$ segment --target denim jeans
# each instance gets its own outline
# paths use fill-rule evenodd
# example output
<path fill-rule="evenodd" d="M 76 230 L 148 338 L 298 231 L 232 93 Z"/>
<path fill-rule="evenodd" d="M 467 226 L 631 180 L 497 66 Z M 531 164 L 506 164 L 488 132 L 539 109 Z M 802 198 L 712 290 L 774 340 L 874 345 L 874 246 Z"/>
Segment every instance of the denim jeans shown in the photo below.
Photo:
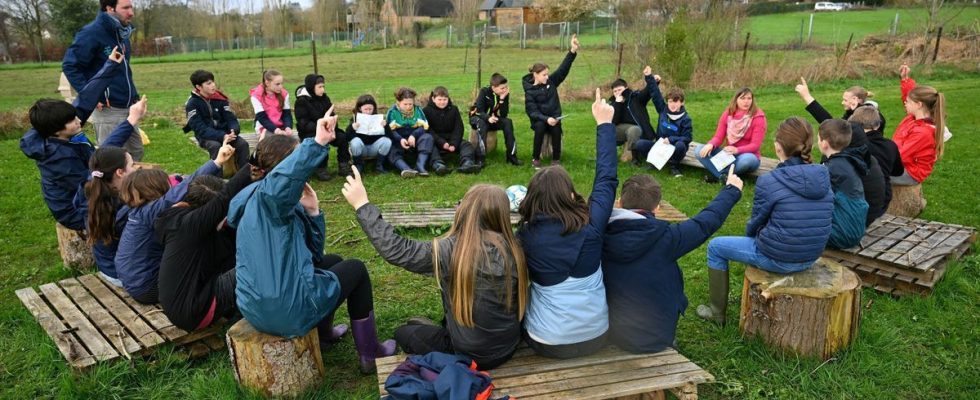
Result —
<path fill-rule="evenodd" d="M 760 253 L 755 243 L 755 238 L 742 236 L 721 236 L 713 239 L 708 243 L 707 256 L 708 267 L 717 270 L 728 270 L 728 261 L 735 261 L 774 273 L 790 273 L 802 271 L 811 267 L 814 261 L 799 263 L 784 262 L 772 259 Z"/>
<path fill-rule="evenodd" d="M 758 169 L 760 165 L 760 160 L 754 153 L 744 153 L 735 155 L 736 159 L 734 163 L 736 174 L 740 175 L 754 171 Z M 722 150 L 714 147 L 708 157 L 704 158 L 700 157 L 700 153 L 704 145 L 704 143 L 696 147 L 694 152 L 697 159 L 706 169 L 710 173 L 719 179 L 728 173 L 728 170 L 731 166 L 724 168 L 723 172 L 718 171 L 709 159 Z"/>
<path fill-rule="evenodd" d="M 349 141 L 350 154 L 354 157 L 364 157 L 368 158 L 385 157 L 387 156 L 392 145 L 391 140 L 386 137 L 379 138 L 369 145 L 364 143 L 361 139 L 355 137 Z"/>

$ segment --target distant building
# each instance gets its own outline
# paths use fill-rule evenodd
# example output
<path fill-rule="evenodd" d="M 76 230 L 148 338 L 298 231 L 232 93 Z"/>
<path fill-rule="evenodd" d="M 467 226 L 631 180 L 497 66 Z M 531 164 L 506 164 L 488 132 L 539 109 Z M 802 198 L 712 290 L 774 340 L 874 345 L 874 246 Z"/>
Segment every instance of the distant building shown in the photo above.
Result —
<path fill-rule="evenodd" d="M 381 7 L 380 13 L 380 20 L 391 29 L 394 33 L 412 29 L 413 24 L 417 22 L 422 23 L 432 23 L 441 21 L 452 16 L 454 11 L 454 6 L 451 0 L 426 0 L 404 1 L 398 3 L 404 8 L 414 8 L 408 9 L 397 10 L 395 3 L 391 0 L 385 0 Z"/>
<path fill-rule="evenodd" d="M 535 0 L 485 0 L 480 7 L 479 18 L 490 22 L 490 24 L 501 28 L 512 28 L 521 26 L 521 24 L 536 24 L 545 21 L 543 9 L 535 5 Z"/>

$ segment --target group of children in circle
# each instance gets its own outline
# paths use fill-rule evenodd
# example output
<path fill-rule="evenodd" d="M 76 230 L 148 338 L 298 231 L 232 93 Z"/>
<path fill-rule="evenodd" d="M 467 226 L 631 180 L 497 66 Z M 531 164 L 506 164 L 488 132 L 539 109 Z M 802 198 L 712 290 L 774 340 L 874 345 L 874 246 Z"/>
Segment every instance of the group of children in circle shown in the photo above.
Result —
<path fill-rule="evenodd" d="M 462 167 L 484 161 L 483 145 L 463 151 L 465 141 L 441 140 L 425 130 L 439 124 L 414 105 L 415 91 L 400 88 L 382 130 L 361 129 L 356 118 L 343 132 L 318 74 L 310 75 L 296 92 L 296 136 L 292 132 L 288 98 L 280 75 L 267 70 L 262 83 L 251 91 L 260 141 L 250 155 L 225 97 L 214 88 L 212 74 L 200 70 L 190 77 L 195 89 L 187 103 L 188 127 L 214 158 L 178 182 L 157 169 L 134 169 L 132 157 L 120 147 L 132 134 L 146 110 L 146 97 L 130 106 L 129 116 L 97 150 L 79 130 L 105 89 L 105 77 L 119 72 L 118 62 L 110 58 L 99 75 L 81 90 L 74 106 L 62 101 L 40 100 L 30 109 L 31 130 L 21 139 L 21 149 L 39 165 L 43 197 L 59 223 L 86 234 L 104 280 L 123 287 L 137 302 L 160 303 L 166 315 L 181 329 L 200 329 L 239 312 L 260 332 L 289 337 L 302 336 L 315 327 L 325 347 L 351 331 L 363 373 L 373 371 L 375 358 L 394 354 L 397 346 L 410 353 L 447 352 L 470 356 L 484 370 L 506 363 L 522 340 L 542 356 L 566 358 L 588 355 L 611 343 L 631 352 L 655 352 L 674 346 L 677 321 L 687 305 L 678 259 L 707 241 L 722 225 L 741 195 L 742 181 L 737 175 L 758 168 L 766 120 L 748 89 L 738 91 L 722 115 L 713 139 L 695 151 L 703 161 L 724 150 L 736 161 L 720 171 L 705 163 L 712 177 L 727 183 L 712 202 L 689 220 L 674 225 L 655 219 L 662 195 L 660 185 L 649 174 L 637 174 L 623 182 L 618 202 L 617 142 L 630 143 L 624 150 L 640 161 L 656 139 L 677 146 L 670 163 L 676 168 L 691 141 L 691 122 L 683 106 L 683 93 L 672 88 L 665 100 L 649 67 L 644 72 L 648 87 L 636 92 L 619 80 L 608 103 L 597 88 L 592 113 L 597 123 L 595 176 L 590 197 L 581 196 L 562 166 L 541 167 L 540 150 L 544 135 L 551 135 L 553 161 L 561 160 L 561 108 L 555 88 L 565 79 L 579 47 L 574 38 L 570 51 L 554 74 L 536 64 L 522 81 L 534 136 L 533 165 L 538 167 L 517 210 L 522 220 L 512 227 L 508 197 L 502 187 L 477 183 L 464 194 L 448 232 L 429 241 L 400 236 L 368 197 L 361 178 L 365 157 L 385 155 L 404 177 L 427 172 L 426 149 L 460 153 Z M 813 129 L 803 118 L 789 117 L 776 128 L 774 148 L 781 164 L 758 180 L 746 237 L 718 237 L 708 243 L 710 303 L 698 308 L 699 317 L 725 323 L 730 260 L 785 274 L 809 268 L 826 246 L 846 248 L 858 243 L 866 227 L 888 207 L 890 185 L 923 182 L 943 150 L 943 96 L 929 86 L 916 86 L 903 65 L 901 87 L 907 113 L 890 141 L 881 135 L 884 123 L 876 107 L 863 104 L 864 89 L 853 88 L 844 93 L 845 119 L 833 119 L 810 95 L 804 81 L 796 88 L 819 123 L 818 147 L 827 160 L 823 165 L 812 163 Z M 416 273 L 436 275 L 444 309 L 441 323 L 415 317 L 395 330 L 395 340 L 379 341 L 376 329 L 371 278 L 363 262 L 323 252 L 328 230 L 314 189 L 306 182 L 325 166 L 329 144 L 338 147 L 344 184 L 342 192 L 371 244 L 386 261 Z M 487 129 L 502 129 L 507 137 L 508 161 L 519 165 L 507 110 L 506 79 L 497 74 L 479 96 L 470 122 L 484 137 Z M 448 92 L 436 87 L 430 107 L 450 111 Z M 356 112 L 370 115 L 378 110 L 373 97 L 360 96 Z M 351 326 L 333 324 L 335 310 L 346 300 Z M 655 129 L 644 117 L 652 99 L 660 116 Z M 223 164 L 239 167 L 227 182 L 219 178 Z M 413 169 L 399 153 L 412 150 L 419 154 Z M 454 128 L 462 124 L 459 112 L 451 111 Z"/>

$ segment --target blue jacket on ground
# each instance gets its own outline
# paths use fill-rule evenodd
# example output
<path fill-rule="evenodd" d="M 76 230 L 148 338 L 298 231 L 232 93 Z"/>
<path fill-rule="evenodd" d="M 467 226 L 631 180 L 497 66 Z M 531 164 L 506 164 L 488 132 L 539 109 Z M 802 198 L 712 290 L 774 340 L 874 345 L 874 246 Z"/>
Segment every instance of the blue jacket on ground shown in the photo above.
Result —
<path fill-rule="evenodd" d="M 532 283 L 530 300 L 525 317 L 525 328 L 535 340 L 547 344 L 573 344 L 593 339 L 604 333 L 608 328 L 606 298 L 600 270 L 602 253 L 603 237 L 613 206 L 616 188 L 618 184 L 615 127 L 610 123 L 597 126 L 596 174 L 592 192 L 589 198 L 589 222 L 581 230 L 562 235 L 564 227 L 559 220 L 545 215 L 532 216 L 533 220 L 524 223 L 518 228 L 517 236 L 523 246 Z"/>
<path fill-rule="evenodd" d="M 43 138 L 33 127 L 20 139 L 20 148 L 27 157 L 34 159 L 41 175 L 41 189 L 44 200 L 55 219 L 69 229 L 82 230 L 86 229 L 87 201 L 84 195 L 83 185 L 91 175 L 87 164 L 95 149 L 84 134 L 80 132 L 69 140 L 64 140 L 53 137 Z M 77 116 L 84 124 L 95 108 L 101 94 L 113 78 L 121 69 L 121 64 L 106 60 L 99 71 L 79 93 L 73 105 Z M 124 120 L 112 133 L 103 145 L 121 147 L 133 132 L 133 126 Z"/>
<path fill-rule="evenodd" d="M 688 305 L 684 290 L 683 276 L 677 260 L 698 247 L 720 228 L 735 204 L 741 197 L 741 191 L 730 185 L 724 188 L 706 208 L 689 220 L 674 225 L 656 218 L 648 211 L 614 209 L 607 227 L 603 244 L 602 267 L 609 309 L 610 341 L 622 349 L 634 353 L 659 352 L 671 346 L 674 341 L 678 319 Z"/>
<path fill-rule="evenodd" d="M 132 296 L 137 297 L 156 287 L 163 247 L 155 233 L 154 223 L 158 215 L 168 209 L 184 197 L 190 184 L 196 176 L 207 174 L 221 177 L 222 168 L 210 159 L 196 171 L 166 192 L 163 197 L 129 210 L 127 221 L 121 235 L 115 257 L 115 265 L 117 274 L 127 292 Z"/>
<path fill-rule="evenodd" d="M 431 352 L 424 355 L 412 355 L 394 369 L 385 382 L 385 389 L 388 393 L 387 400 L 461 400 L 488 399 L 492 391 L 492 377 L 475 369 L 477 366 L 468 357 L 437 352 Z"/>
<path fill-rule="evenodd" d="M 830 236 L 834 205 L 829 172 L 823 165 L 806 164 L 799 157 L 793 157 L 781 163 L 771 172 L 762 176 L 757 180 L 751 216 L 746 228 L 746 236 L 754 237 L 758 250 L 765 256 L 775 260 L 791 263 L 813 262 L 820 257 Z"/>
<path fill-rule="evenodd" d="M 654 105 L 658 113 L 658 124 L 656 128 L 656 133 L 658 138 L 667 138 L 671 144 L 679 142 L 683 142 L 688 145 L 693 141 L 693 123 L 684 106 L 683 105 L 677 113 L 672 113 L 669 109 L 665 100 L 659 88 L 659 85 L 652 76 L 646 76 L 647 86 L 649 88 Z"/>
<path fill-rule="evenodd" d="M 115 46 L 124 54 L 123 68 L 121 73 L 113 74 L 108 87 L 100 91 L 98 101 L 112 107 L 127 108 L 140 98 L 132 79 L 132 72 L 129 63 L 131 53 L 130 40 L 120 35 L 117 28 L 118 20 L 101 10 L 95 20 L 85 26 L 76 33 L 74 40 L 65 53 L 62 64 L 62 69 L 71 86 L 80 92 L 83 87 L 95 76 L 112 51 Z"/>
<path fill-rule="evenodd" d="M 869 211 L 869 205 L 866 199 L 861 176 L 868 174 L 868 167 L 860 155 L 849 151 L 842 151 L 829 157 L 825 164 L 830 174 L 831 185 L 834 193 L 834 203 L 832 231 L 827 246 L 836 249 L 845 249 L 858 245 L 865 233 L 867 215 Z"/>
<path fill-rule="evenodd" d="M 230 226 L 237 228 L 236 252 L 237 304 L 244 317 L 260 332 L 287 337 L 303 336 L 336 307 L 341 292 L 336 275 L 328 271 L 314 268 L 314 259 L 322 257 L 325 225 L 322 212 L 314 217 L 308 216 L 299 200 L 308 177 L 327 155 L 328 149 L 309 138 L 264 177 L 239 193 L 231 202 L 227 221 Z"/>

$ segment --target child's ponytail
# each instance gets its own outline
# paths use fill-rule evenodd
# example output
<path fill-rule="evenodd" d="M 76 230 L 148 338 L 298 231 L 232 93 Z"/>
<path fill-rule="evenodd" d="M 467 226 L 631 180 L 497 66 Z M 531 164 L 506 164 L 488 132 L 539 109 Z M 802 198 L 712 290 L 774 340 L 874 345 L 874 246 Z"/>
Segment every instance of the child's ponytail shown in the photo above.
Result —
<path fill-rule="evenodd" d="M 128 160 L 127 153 L 120 147 L 102 147 L 95 152 L 88 163 L 92 175 L 90 180 L 84 185 L 84 191 L 88 204 L 87 216 L 88 234 L 88 241 L 89 245 L 102 244 L 108 244 L 115 240 L 114 223 L 117 194 L 112 182 L 116 177 L 116 171 L 127 167 Z"/>
<path fill-rule="evenodd" d="M 937 92 L 937 99 L 931 110 L 932 117 L 934 121 L 936 129 L 935 130 L 935 136 L 937 159 L 941 159 L 944 152 L 944 145 L 945 141 L 944 134 L 946 129 L 945 120 L 946 115 L 945 110 L 945 101 L 944 94 Z"/>

